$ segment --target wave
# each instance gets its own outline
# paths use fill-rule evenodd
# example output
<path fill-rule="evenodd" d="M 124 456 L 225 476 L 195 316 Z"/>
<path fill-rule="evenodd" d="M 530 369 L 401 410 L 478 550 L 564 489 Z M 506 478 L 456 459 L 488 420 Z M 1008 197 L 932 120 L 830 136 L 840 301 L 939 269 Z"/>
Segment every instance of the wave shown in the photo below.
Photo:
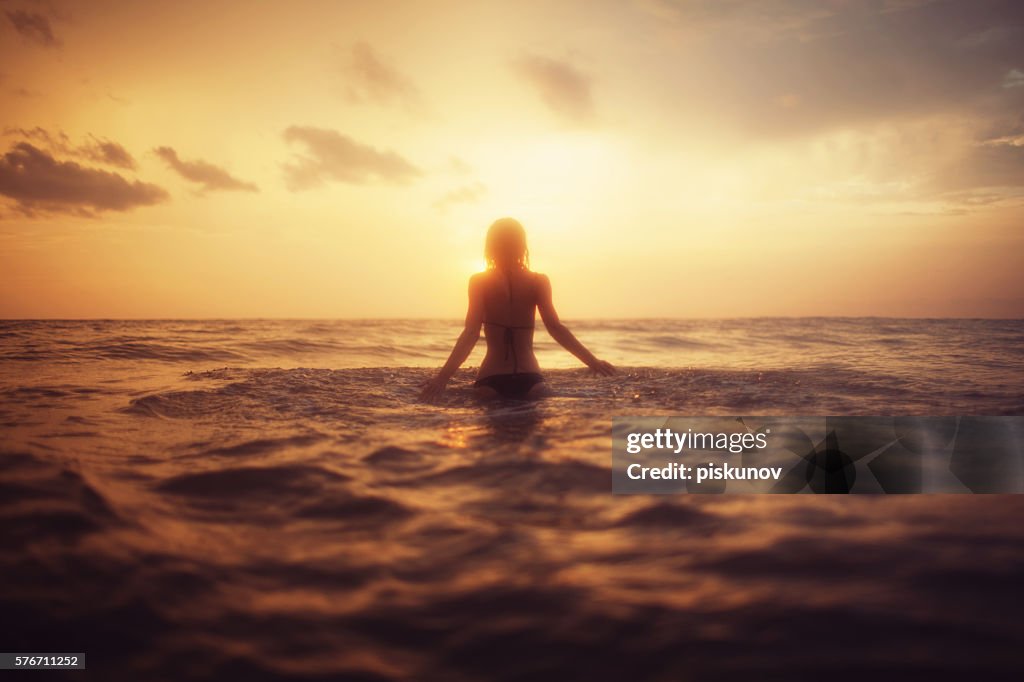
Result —
<path fill-rule="evenodd" d="M 591 320 L 572 324 L 584 341 L 613 364 L 671 367 L 697 366 L 720 369 L 756 367 L 764 369 L 803 368 L 833 361 L 856 366 L 906 367 L 918 373 L 954 369 L 966 374 L 974 361 L 997 359 L 1006 371 L 1021 373 L 1024 360 L 1024 322 L 1017 320 L 903 320 L 872 318 L 757 318 L 714 320 Z M 239 366 L 295 366 L 300 364 L 344 368 L 441 364 L 460 329 L 455 320 L 216 320 L 206 321 L 7 321 L 0 325 L 0 357 L 27 363 L 42 362 L 127 361 L 173 363 L 195 371 L 208 363 Z M 568 368 L 576 362 L 542 333 L 537 334 L 538 357 L 543 367 Z"/>
<path fill-rule="evenodd" d="M 854 370 L 836 365 L 804 370 L 667 370 L 652 368 L 624 368 L 613 378 L 596 377 L 583 370 L 551 370 L 545 373 L 553 395 L 544 409 L 561 413 L 590 408 L 608 413 L 656 413 L 670 409 L 680 414 L 1013 414 L 1024 399 L 1018 385 L 1005 381 L 956 385 L 943 376 L 918 376 Z M 418 399 L 419 387 L 433 372 L 422 368 L 366 368 L 355 370 L 225 368 L 189 374 L 188 381 L 203 384 L 195 389 L 160 392 L 132 399 L 126 409 L 130 413 L 175 419 L 190 419 L 206 416 L 240 419 L 288 419 L 299 417 L 342 423 L 360 415 L 365 421 L 401 421 L 411 428 L 435 425 L 439 408 L 466 408 L 475 405 L 471 370 L 460 370 L 436 406 L 423 406 Z"/>
<path fill-rule="evenodd" d="M 43 541 L 47 539 L 62 542 L 77 540 L 89 534 L 102 532 L 126 524 L 113 505 L 82 473 L 32 454 L 19 452 L 0 452 L 0 536 L 0 546 L 13 548 Z"/>
<path fill-rule="evenodd" d="M 190 497 L 217 498 L 230 495 L 234 503 L 245 498 L 276 499 L 293 495 L 301 497 L 320 491 L 326 484 L 347 481 L 350 477 L 319 467 L 291 465 L 287 466 L 245 467 L 228 467 L 205 472 L 185 474 L 170 478 L 159 484 L 156 488 L 161 492 Z"/>
<path fill-rule="evenodd" d="M 663 348 L 690 348 L 694 349 L 717 348 L 722 346 L 723 344 L 672 335 L 658 334 L 644 337 L 643 341 L 647 344 Z"/>

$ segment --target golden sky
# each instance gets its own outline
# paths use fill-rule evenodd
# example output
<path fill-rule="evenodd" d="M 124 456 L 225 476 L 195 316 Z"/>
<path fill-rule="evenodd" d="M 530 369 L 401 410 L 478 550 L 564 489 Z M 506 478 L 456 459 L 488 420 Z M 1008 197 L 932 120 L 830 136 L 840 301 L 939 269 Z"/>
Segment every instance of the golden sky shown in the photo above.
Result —
<path fill-rule="evenodd" d="M 514 215 L 528 230 L 533 268 L 549 274 L 564 318 L 800 315 L 1024 317 L 1024 7 L 1014 2 L 847 1 L 787 0 L 700 2 L 661 0 L 562 2 L 41 2 L 0 0 L 0 317 L 457 317 L 464 313 L 466 278 L 481 266 L 484 231 L 495 218 Z"/>

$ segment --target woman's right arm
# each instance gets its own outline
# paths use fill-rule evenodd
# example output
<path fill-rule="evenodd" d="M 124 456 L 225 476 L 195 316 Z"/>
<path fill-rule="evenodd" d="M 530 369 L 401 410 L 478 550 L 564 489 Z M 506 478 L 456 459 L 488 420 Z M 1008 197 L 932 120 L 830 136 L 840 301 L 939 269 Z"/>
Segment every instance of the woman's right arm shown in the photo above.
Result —
<path fill-rule="evenodd" d="M 544 325 L 554 340 L 594 371 L 601 375 L 608 376 L 615 374 L 615 369 L 610 363 L 600 360 L 583 345 L 560 320 L 553 304 L 552 291 L 549 278 L 545 275 L 538 274 L 538 294 L 537 305 Z"/>
<path fill-rule="evenodd" d="M 452 376 L 468 357 L 479 339 L 481 327 L 483 323 L 483 301 L 478 281 L 474 275 L 469 284 L 469 302 L 464 327 L 453 348 L 447 361 L 435 377 L 424 384 L 419 397 L 423 400 L 432 400 L 440 394 Z"/>

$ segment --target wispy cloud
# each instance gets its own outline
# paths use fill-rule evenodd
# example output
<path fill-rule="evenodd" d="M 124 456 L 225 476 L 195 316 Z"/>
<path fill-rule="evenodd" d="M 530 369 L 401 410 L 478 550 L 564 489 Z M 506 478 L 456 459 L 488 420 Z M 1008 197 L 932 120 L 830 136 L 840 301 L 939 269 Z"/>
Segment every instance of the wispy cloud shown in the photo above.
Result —
<path fill-rule="evenodd" d="M 49 19 L 40 13 L 23 10 L 14 10 L 4 12 L 8 21 L 20 35 L 29 40 L 45 47 L 56 47 L 60 44 L 52 29 Z"/>
<path fill-rule="evenodd" d="M 482 183 L 477 182 L 459 187 L 448 192 L 433 204 L 439 211 L 445 212 L 453 206 L 459 204 L 478 202 L 487 192 L 487 187 Z"/>
<path fill-rule="evenodd" d="M 93 138 L 89 143 L 79 147 L 78 152 L 85 157 L 94 161 L 130 170 L 136 167 L 135 160 L 125 148 L 117 143 L 107 140 Z"/>
<path fill-rule="evenodd" d="M 448 166 L 448 171 L 461 175 L 467 175 L 472 172 L 473 169 L 471 165 L 461 158 L 453 155 L 449 157 Z"/>
<path fill-rule="evenodd" d="M 409 109 L 417 109 L 421 107 L 421 99 L 419 91 L 410 79 L 385 60 L 367 43 L 359 42 L 352 49 L 347 67 L 347 74 L 350 79 L 350 93 L 355 99 L 366 98 L 380 104 L 400 104 Z"/>
<path fill-rule="evenodd" d="M 85 166 L 73 161 L 63 161 L 28 142 L 15 143 L 0 159 L 0 194 L 14 200 L 16 209 L 25 215 L 31 216 L 40 213 L 63 213 L 87 216 L 106 211 L 125 211 L 138 207 L 159 203 L 169 198 L 167 192 L 159 186 L 138 181 L 131 182 L 117 173 Z"/>
<path fill-rule="evenodd" d="M 155 153 L 173 170 L 186 180 L 196 183 L 200 186 L 201 191 L 238 191 L 259 192 L 258 186 L 252 183 L 235 178 L 227 170 L 203 160 L 182 160 L 174 149 L 166 146 L 155 148 Z"/>
<path fill-rule="evenodd" d="M 42 93 L 38 91 L 23 87 L 17 87 L 9 91 L 10 93 L 18 97 L 29 98 L 33 98 L 41 96 Z"/>
<path fill-rule="evenodd" d="M 594 109 L 591 88 L 591 79 L 585 74 L 569 63 L 541 56 L 532 55 L 516 60 L 513 65 L 517 73 L 529 83 L 552 112 L 569 122 L 576 124 L 585 123 L 593 117 Z"/>
<path fill-rule="evenodd" d="M 423 174 L 419 169 L 397 153 L 389 150 L 379 150 L 371 146 L 360 143 L 334 130 L 303 126 L 290 126 L 283 134 L 285 140 L 303 146 L 305 151 L 294 156 L 292 161 L 284 166 L 287 187 L 292 190 L 303 190 L 322 185 L 328 181 L 362 184 L 373 181 L 401 184 L 408 183 Z"/>
<path fill-rule="evenodd" d="M 929 186 L 937 191 L 950 193 L 950 198 L 956 201 L 961 194 L 982 192 L 987 196 L 1003 198 L 1024 195 L 1024 136 L 1006 136 L 979 143 L 969 148 L 955 161 L 936 169 Z"/>
<path fill-rule="evenodd" d="M 1003 80 L 1003 88 L 1013 88 L 1024 87 L 1024 72 L 1017 68 L 1013 68 L 1008 71 Z"/>

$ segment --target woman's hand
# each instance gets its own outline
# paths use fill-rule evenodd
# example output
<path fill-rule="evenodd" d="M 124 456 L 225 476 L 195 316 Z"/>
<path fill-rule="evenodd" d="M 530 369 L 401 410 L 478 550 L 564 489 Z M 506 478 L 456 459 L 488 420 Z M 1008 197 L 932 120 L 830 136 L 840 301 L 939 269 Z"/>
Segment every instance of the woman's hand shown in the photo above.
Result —
<path fill-rule="evenodd" d="M 440 395 L 447 383 L 447 379 L 444 379 L 440 374 L 421 385 L 421 391 L 419 396 L 421 400 L 429 402 L 433 400 Z"/>
<path fill-rule="evenodd" d="M 611 376 L 616 374 L 616 369 L 608 361 L 599 360 L 595 358 L 593 362 L 589 366 L 592 371 L 602 376 Z"/>

